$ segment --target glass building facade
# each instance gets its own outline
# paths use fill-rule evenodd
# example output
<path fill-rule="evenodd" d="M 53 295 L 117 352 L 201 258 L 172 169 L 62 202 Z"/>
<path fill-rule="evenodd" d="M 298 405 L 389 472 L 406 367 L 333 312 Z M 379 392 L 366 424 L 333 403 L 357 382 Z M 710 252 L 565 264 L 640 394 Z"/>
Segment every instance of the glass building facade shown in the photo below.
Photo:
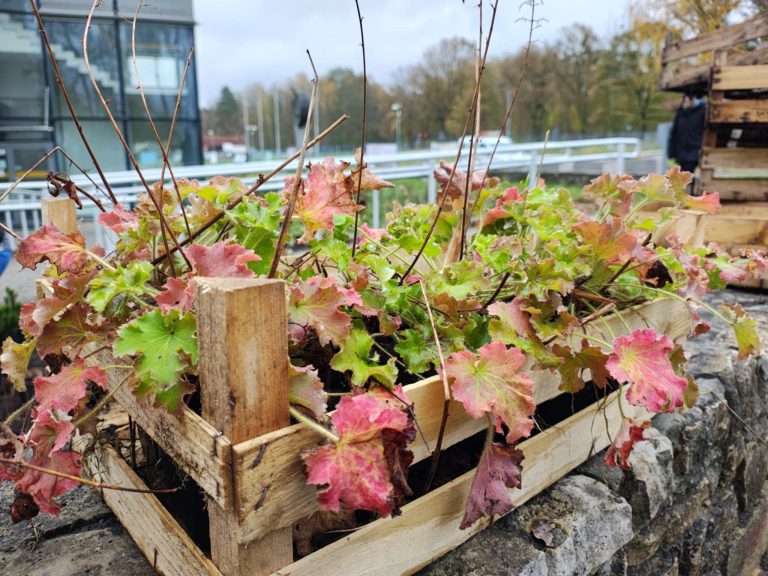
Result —
<path fill-rule="evenodd" d="M 162 166 L 162 155 L 146 117 L 138 86 L 139 77 L 149 109 L 162 140 L 168 136 L 186 63 L 194 42 L 194 25 L 191 0 L 156 0 L 142 8 L 135 32 L 135 61 L 132 20 L 136 9 L 136 0 L 104 0 L 95 12 L 88 38 L 88 48 L 91 70 L 123 134 L 143 169 Z M 93 168 L 59 89 L 28 0 L 0 0 L 0 180 L 11 180 L 20 175 L 55 145 L 62 146 L 86 171 Z M 37 0 L 68 93 L 99 163 L 106 171 L 131 169 L 129 160 L 110 123 L 87 74 L 82 41 L 90 0 Z M 201 133 L 194 54 L 186 78 L 168 157 L 174 165 L 202 164 Z M 52 169 L 76 173 L 63 157 L 57 155 L 32 175 L 38 179 Z"/>

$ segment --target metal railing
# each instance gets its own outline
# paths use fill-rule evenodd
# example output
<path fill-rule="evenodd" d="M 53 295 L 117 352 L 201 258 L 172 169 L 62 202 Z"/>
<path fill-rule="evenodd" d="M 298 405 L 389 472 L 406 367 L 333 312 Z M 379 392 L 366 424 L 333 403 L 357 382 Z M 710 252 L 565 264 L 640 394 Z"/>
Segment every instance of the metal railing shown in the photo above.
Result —
<path fill-rule="evenodd" d="M 535 181 L 540 167 L 591 162 L 611 162 L 616 173 L 624 173 L 626 159 L 639 157 L 641 140 L 634 138 L 605 138 L 554 142 L 540 142 L 499 146 L 491 168 L 493 172 L 524 171 L 528 173 L 528 181 Z M 456 151 L 447 149 L 366 156 L 365 160 L 370 169 L 378 176 L 391 181 L 409 178 L 425 178 L 427 182 L 427 201 L 435 202 L 437 193 L 433 172 L 438 160 L 453 160 Z M 47 189 L 47 181 L 26 181 L 19 184 L 0 206 L 0 217 L 8 227 L 25 237 L 40 226 L 40 199 Z M 247 180 L 271 171 L 281 161 L 275 160 L 235 164 L 200 165 L 173 168 L 176 179 L 185 178 L 207 179 L 215 176 L 237 176 Z M 119 202 L 128 206 L 133 205 L 144 190 L 135 171 L 116 171 L 105 174 Z M 297 163 L 291 162 L 282 172 L 260 187 L 260 191 L 282 190 L 284 177 L 295 173 Z M 380 192 L 373 191 L 371 199 L 372 223 L 377 227 L 380 222 Z M 94 185 L 84 175 L 71 175 L 72 181 L 82 188 L 93 191 Z M 82 219 L 94 221 L 98 213 L 94 206 L 85 206 L 78 216 Z M 482 168 L 486 166 L 491 150 L 480 148 L 475 167 Z M 148 183 L 161 179 L 160 168 L 142 171 Z M 101 226 L 96 226 L 97 241 L 107 241 Z M 0 183 L 0 195 L 10 187 L 12 183 Z M 354 163 L 354 158 L 342 156 L 337 159 Z"/>

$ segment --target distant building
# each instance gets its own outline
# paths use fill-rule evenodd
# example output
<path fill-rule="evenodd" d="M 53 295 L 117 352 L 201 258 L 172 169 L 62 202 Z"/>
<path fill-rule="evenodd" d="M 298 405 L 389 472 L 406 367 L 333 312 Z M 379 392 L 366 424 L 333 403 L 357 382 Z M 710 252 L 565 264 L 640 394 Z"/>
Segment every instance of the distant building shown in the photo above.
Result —
<path fill-rule="evenodd" d="M 27 0 L 0 0 L 0 180 L 11 180 L 21 174 L 54 145 L 60 145 L 84 167 L 92 168 L 55 80 L 45 48 Z M 138 90 L 131 48 L 132 20 L 137 4 L 136 0 L 104 0 L 95 12 L 88 40 L 89 53 L 92 71 L 121 129 L 142 167 L 160 167 L 162 156 L 146 119 Z M 192 0 L 153 0 L 142 8 L 136 31 L 136 63 L 152 116 L 163 140 L 167 137 L 183 72 L 190 49 L 194 46 L 194 25 Z M 98 159 L 105 170 L 123 170 L 131 168 L 126 154 L 113 131 L 86 72 L 82 43 L 85 20 L 91 5 L 91 0 L 37 0 L 54 51 L 72 101 Z M 202 160 L 201 131 L 194 58 L 186 79 L 181 107 L 178 114 L 169 158 L 176 165 L 201 164 Z M 55 158 L 33 175 L 39 179 L 52 169 L 74 172 L 63 158 Z"/>

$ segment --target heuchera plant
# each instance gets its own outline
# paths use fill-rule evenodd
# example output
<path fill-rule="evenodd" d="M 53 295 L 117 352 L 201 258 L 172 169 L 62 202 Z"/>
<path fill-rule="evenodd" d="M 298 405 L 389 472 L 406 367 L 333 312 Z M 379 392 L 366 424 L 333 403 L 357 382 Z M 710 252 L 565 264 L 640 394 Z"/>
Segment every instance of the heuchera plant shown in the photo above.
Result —
<path fill-rule="evenodd" d="M 662 237 L 657 222 L 640 216 L 647 203 L 664 203 L 660 223 L 676 217 L 681 207 L 714 212 L 720 206 L 716 192 L 695 199 L 684 192 L 692 176 L 677 169 L 639 179 L 603 174 L 584 189 L 597 206 L 592 215 L 577 210 L 568 192 L 537 184 L 526 189 L 505 186 L 481 173 L 457 173 L 453 182 L 443 166 L 435 172 L 445 194 L 443 211 L 435 205 L 395 206 L 381 230 L 357 225 L 356 191 L 391 186 L 367 171 L 329 158 L 311 166 L 299 186 L 289 234 L 291 253 L 281 259 L 276 276 L 286 281 L 289 320 L 291 409 L 296 419 L 325 432 L 326 442 L 301 454 L 323 510 L 352 508 L 393 515 L 411 492 L 407 478 L 418 423 L 402 385 L 436 373 L 445 376 L 451 393 L 472 418 L 487 418 L 490 432 L 472 486 L 462 527 L 513 508 L 508 489 L 519 486 L 525 463 L 516 443 L 532 433 L 536 409 L 530 368 L 558 371 L 563 392 L 577 393 L 588 385 L 627 388 L 627 400 L 654 413 L 686 409 L 696 401 L 696 384 L 684 375 L 685 357 L 667 336 L 645 327 L 605 342 L 585 334 L 585 323 L 655 297 L 685 301 L 692 315 L 691 337 L 706 331 L 701 297 L 731 281 L 765 276 L 766 261 L 760 252 L 731 257 L 714 246 L 686 247 L 676 236 Z M 55 368 L 51 375 L 34 379 L 35 400 L 30 427 L 18 436 L 5 429 L 0 450 L 0 478 L 14 483 L 22 496 L 53 515 L 59 511 L 55 499 L 77 482 L 45 471 L 80 475 L 80 455 L 72 450 L 71 436 L 94 414 L 93 403 L 105 395 L 110 367 L 94 364 L 94 352 L 109 347 L 118 364 L 134 366 L 130 389 L 149 404 L 176 414 L 196 389 L 198 360 L 193 280 L 196 276 L 250 277 L 267 276 L 276 253 L 287 202 L 296 182 L 289 177 L 282 193 L 250 196 L 243 181 L 217 177 L 209 182 L 179 181 L 178 192 L 154 186 L 155 198 L 143 197 L 132 211 L 118 204 L 99 217 L 119 238 L 113 253 L 87 246 L 82 234 L 65 234 L 48 224 L 21 242 L 16 260 L 29 269 L 44 263 L 51 293 L 22 307 L 21 327 L 27 339 L 22 343 L 4 342 L 2 370 L 20 390 L 33 348 Z M 732 326 L 742 357 L 760 349 L 754 322 L 737 305 L 710 312 Z M 649 423 L 627 420 L 605 456 L 608 463 L 626 468 L 630 451 Z M 460 248 L 463 195 L 468 188 L 473 208 L 465 246 Z M 184 251 L 165 252 L 180 241 Z"/>

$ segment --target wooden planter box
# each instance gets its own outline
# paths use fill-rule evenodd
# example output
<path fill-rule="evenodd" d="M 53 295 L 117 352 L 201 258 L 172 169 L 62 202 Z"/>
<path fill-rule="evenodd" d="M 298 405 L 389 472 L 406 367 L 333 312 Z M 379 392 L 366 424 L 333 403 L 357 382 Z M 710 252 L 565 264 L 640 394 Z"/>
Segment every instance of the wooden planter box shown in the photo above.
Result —
<path fill-rule="evenodd" d="M 400 516 L 377 520 L 294 563 L 291 527 L 317 510 L 314 487 L 307 485 L 299 452 L 322 441 L 318 433 L 288 422 L 286 309 L 283 282 L 266 280 L 200 279 L 196 290 L 202 405 L 202 416 L 185 407 L 180 418 L 140 405 L 125 385 L 114 396 L 130 417 L 207 493 L 210 523 L 211 559 L 198 548 L 154 495 L 105 490 L 103 496 L 150 562 L 164 576 L 217 575 L 387 575 L 412 573 L 466 540 L 491 522 L 481 521 L 463 532 L 459 527 L 474 470 L 405 505 Z M 520 444 L 525 456 L 522 488 L 511 491 L 517 505 L 530 499 L 609 444 L 621 423 L 616 392 Z M 650 326 L 678 341 L 686 336 L 691 325 L 685 304 L 674 300 L 657 300 L 622 313 L 621 320 L 613 314 L 584 327 L 596 335 L 626 333 L 628 329 Z M 404 387 L 407 395 L 414 402 L 416 418 L 431 447 L 435 445 L 443 408 L 443 383 L 434 376 Z M 112 446 L 102 445 L 85 462 L 93 477 L 103 482 L 145 488 L 144 484 Z M 460 403 L 452 402 L 443 447 L 450 446 L 484 429 L 486 421 L 470 419 Z M 536 404 L 560 395 L 558 374 L 545 371 L 533 371 Z M 423 441 L 412 443 L 416 463 L 430 457 Z M 622 408 L 627 416 L 643 418 L 649 414 L 625 401 Z M 128 373 L 111 370 L 110 387 L 117 386 Z M 113 363 L 105 356 L 99 363 Z"/>

